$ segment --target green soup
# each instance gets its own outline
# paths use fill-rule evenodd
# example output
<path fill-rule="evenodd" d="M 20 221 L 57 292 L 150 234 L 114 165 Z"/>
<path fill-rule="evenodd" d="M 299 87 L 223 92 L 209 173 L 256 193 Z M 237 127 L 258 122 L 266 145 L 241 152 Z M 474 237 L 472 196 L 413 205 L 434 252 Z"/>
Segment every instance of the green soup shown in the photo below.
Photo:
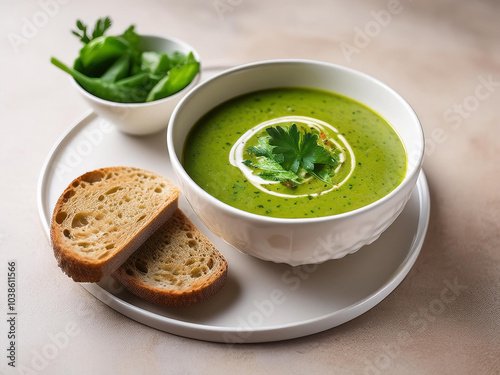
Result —
<path fill-rule="evenodd" d="M 187 172 L 198 185 L 214 197 L 232 206 L 255 214 L 283 218 L 303 218 L 327 216 L 347 212 L 367 205 L 385 196 L 401 183 L 406 173 L 407 161 L 405 149 L 398 135 L 386 121 L 367 107 L 347 97 L 320 90 L 304 88 L 280 88 L 254 92 L 229 100 L 211 110 L 196 123 L 188 136 L 184 147 L 183 164 Z"/>

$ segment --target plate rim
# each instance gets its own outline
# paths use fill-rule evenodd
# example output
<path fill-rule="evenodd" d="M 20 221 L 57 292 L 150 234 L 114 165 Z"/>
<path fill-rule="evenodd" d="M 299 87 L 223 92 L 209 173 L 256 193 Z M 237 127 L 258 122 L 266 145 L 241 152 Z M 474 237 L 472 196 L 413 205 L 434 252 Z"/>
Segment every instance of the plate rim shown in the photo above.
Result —
<path fill-rule="evenodd" d="M 353 304 L 325 315 L 292 323 L 258 328 L 250 330 L 243 330 L 237 327 L 232 329 L 225 327 L 193 323 L 162 316 L 141 308 L 119 298 L 97 284 L 81 284 L 88 292 L 101 301 L 115 310 L 132 319 L 148 326 L 170 333 L 199 340 L 232 344 L 237 342 L 229 342 L 223 337 L 207 337 L 211 334 L 235 335 L 242 334 L 250 334 L 249 339 L 242 339 L 242 343 L 275 342 L 312 335 L 338 326 L 356 318 L 373 308 L 389 295 L 405 278 L 413 266 L 422 248 L 430 217 L 430 203 L 428 186 L 426 178 L 422 170 L 419 176 L 415 192 L 418 194 L 419 210 L 419 217 L 414 237 L 407 254 L 400 264 L 393 272 L 390 278 L 374 292 Z M 302 332 L 306 326 L 318 324 L 317 327 L 298 335 L 294 333 L 298 327 Z M 129 309 L 144 316 L 141 317 L 132 317 L 120 309 Z M 360 310 L 344 321 L 341 315 L 348 314 L 353 310 Z M 165 327 L 161 327 L 162 323 L 172 323 L 174 329 L 165 330 Z M 340 323 L 331 324 L 330 320 L 334 320 L 340 315 Z M 189 330 L 186 332 L 179 332 L 181 328 Z M 279 331 L 279 337 L 271 336 Z M 293 332 L 280 332 L 293 329 Z M 153 318 L 153 322 L 147 320 Z M 252 337 L 256 335 L 260 337 Z"/>
<path fill-rule="evenodd" d="M 423 170 L 421 170 L 413 194 L 417 194 L 419 215 L 413 239 L 407 250 L 406 256 L 388 279 L 375 291 L 356 302 L 333 312 L 313 318 L 291 323 L 248 329 L 243 329 L 239 327 L 227 327 L 189 322 L 163 316 L 141 308 L 119 298 L 97 284 L 85 283 L 79 283 L 93 296 L 116 311 L 139 323 L 176 335 L 206 341 L 226 343 L 230 344 L 245 343 L 274 342 L 306 336 L 321 332 L 343 324 L 367 312 L 388 296 L 405 278 L 413 266 L 422 248 L 429 223 L 430 213 L 430 198 L 428 184 Z M 47 193 L 48 176 L 55 153 L 63 146 L 63 142 L 93 117 L 100 118 L 97 114 L 90 109 L 60 136 L 49 152 L 42 166 L 37 185 L 37 205 L 39 218 L 50 243 L 50 220 L 46 219 L 51 215 L 44 198 Z M 227 335 L 249 335 L 238 341 L 228 341 Z"/>

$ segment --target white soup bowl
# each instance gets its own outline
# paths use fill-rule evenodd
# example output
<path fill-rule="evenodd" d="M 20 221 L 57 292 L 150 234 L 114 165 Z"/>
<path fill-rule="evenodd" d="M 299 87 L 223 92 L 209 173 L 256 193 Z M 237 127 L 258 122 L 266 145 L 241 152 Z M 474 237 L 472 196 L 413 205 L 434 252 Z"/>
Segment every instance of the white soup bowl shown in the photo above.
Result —
<path fill-rule="evenodd" d="M 414 190 L 421 168 L 424 150 L 424 136 L 420 122 L 409 104 L 396 92 L 381 82 L 363 73 L 333 64 L 307 60 L 274 60 L 248 64 L 228 70 L 203 83 L 188 93 L 174 110 L 167 134 L 167 143 L 171 162 L 181 190 L 198 216 L 211 231 L 239 250 L 264 260 L 289 264 L 294 266 L 321 262 L 342 257 L 376 240 L 400 214 Z M 400 185 L 387 195 L 368 205 L 346 213 L 316 218 L 276 218 L 258 215 L 235 208 L 213 197 L 194 182 L 182 166 L 183 150 L 189 131 L 202 116 L 218 105 L 234 97 L 254 91 L 280 87 L 306 87 L 326 90 L 346 96 L 364 104 L 379 114 L 389 122 L 399 135 L 407 152 L 408 162 L 406 175 Z"/>
<path fill-rule="evenodd" d="M 134 135 L 145 135 L 155 133 L 167 127 L 171 115 L 175 107 L 186 94 L 191 89 L 199 82 L 201 73 L 201 65 L 200 71 L 193 79 L 190 84 L 180 91 L 170 96 L 157 100 L 145 103 L 120 103 L 102 99 L 88 92 L 84 89 L 73 79 L 74 85 L 86 101 L 96 113 L 110 121 L 121 131 Z M 192 51 L 196 60 L 200 61 L 199 54 L 188 44 L 178 39 L 149 35 L 141 35 L 140 47 L 142 51 L 150 51 L 170 53 L 177 51 L 187 54 Z"/>

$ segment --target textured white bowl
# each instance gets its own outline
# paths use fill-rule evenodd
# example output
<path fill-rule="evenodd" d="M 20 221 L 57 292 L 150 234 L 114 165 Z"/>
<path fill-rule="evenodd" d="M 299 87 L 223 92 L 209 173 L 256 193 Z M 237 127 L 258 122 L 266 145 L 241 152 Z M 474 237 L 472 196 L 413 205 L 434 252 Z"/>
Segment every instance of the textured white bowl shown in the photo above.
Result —
<path fill-rule="evenodd" d="M 414 189 L 422 164 L 424 149 L 424 138 L 422 128 L 416 115 L 407 102 L 393 90 L 379 81 L 363 73 L 337 65 L 309 60 L 272 60 L 245 65 L 228 70 L 198 86 L 187 95 L 174 110 L 167 135 L 168 150 L 173 168 L 179 181 L 180 188 L 199 217 L 210 230 L 241 251 L 262 259 L 293 265 L 316 263 L 345 256 L 374 241 L 400 214 Z M 318 218 L 286 219 L 267 217 L 246 212 L 223 203 L 206 192 L 193 181 L 184 169 L 181 163 L 185 140 L 191 128 L 201 116 L 217 105 L 236 96 L 258 90 L 277 87 L 307 87 L 323 89 L 350 97 L 368 106 L 387 120 L 399 134 L 406 148 L 408 156 L 408 166 L 407 173 L 402 183 L 388 195 L 369 205 L 347 213 Z"/>
<path fill-rule="evenodd" d="M 191 88 L 197 84 L 200 78 L 201 70 L 200 65 L 200 71 L 194 78 L 189 85 L 177 93 L 168 97 L 147 103 L 119 103 L 106 100 L 97 97 L 91 94 L 84 89 L 73 79 L 74 84 L 83 97 L 96 113 L 107 119 L 116 125 L 118 129 L 126 133 L 137 135 L 144 135 L 157 132 L 167 127 L 171 115 L 175 107 Z M 147 51 L 165 52 L 169 53 L 177 51 L 187 54 L 191 51 L 198 62 L 200 57 L 193 47 L 180 40 L 158 36 L 148 35 L 141 35 L 140 46 L 142 50 Z"/>

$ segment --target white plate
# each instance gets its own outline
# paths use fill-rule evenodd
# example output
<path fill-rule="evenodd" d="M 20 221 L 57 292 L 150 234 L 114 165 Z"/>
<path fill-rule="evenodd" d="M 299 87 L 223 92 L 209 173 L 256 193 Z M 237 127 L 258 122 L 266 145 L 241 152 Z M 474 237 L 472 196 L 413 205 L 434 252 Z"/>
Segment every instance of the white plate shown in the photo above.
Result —
<path fill-rule="evenodd" d="M 93 295 L 117 311 L 139 322 L 166 332 L 197 339 L 227 343 L 276 341 L 310 335 L 340 325 L 368 311 L 395 289 L 411 269 L 422 247 L 429 220 L 430 204 L 429 192 L 425 176 L 421 173 L 415 191 L 401 215 L 377 241 L 342 259 L 329 261 L 318 266 L 293 267 L 262 261 L 241 253 L 212 234 L 195 215 L 186 200 L 181 197 L 179 205 L 190 219 L 198 226 L 226 257 L 229 268 L 227 282 L 220 292 L 207 302 L 187 308 L 175 309 L 152 305 L 130 294 L 109 278 L 97 284 L 80 284 Z M 41 171 L 38 188 L 38 209 L 45 231 L 49 236 L 49 224 L 53 208 L 59 196 L 72 180 L 85 172 L 102 167 L 122 165 L 139 167 L 159 173 L 176 182 L 166 147 L 166 131 L 146 137 L 129 136 L 118 131 L 109 122 L 90 112 L 68 130 L 52 149 Z"/>

